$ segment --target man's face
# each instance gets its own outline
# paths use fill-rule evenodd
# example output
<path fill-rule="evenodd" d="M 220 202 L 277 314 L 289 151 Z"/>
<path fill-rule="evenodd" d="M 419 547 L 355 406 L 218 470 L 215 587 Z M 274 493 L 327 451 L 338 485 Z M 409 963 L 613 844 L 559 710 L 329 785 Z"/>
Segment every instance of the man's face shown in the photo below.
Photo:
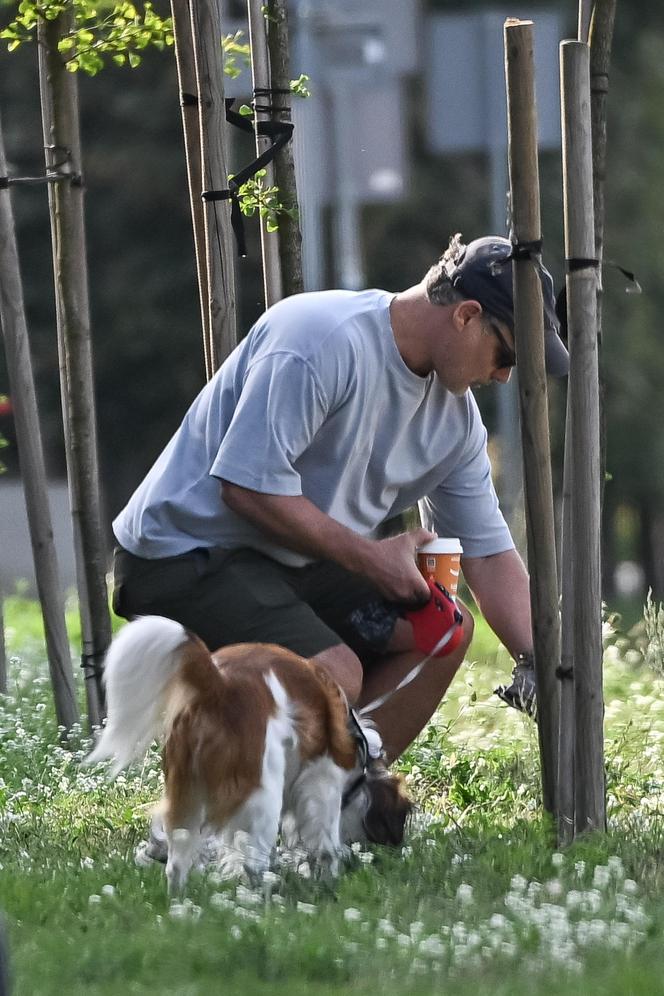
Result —
<path fill-rule="evenodd" d="M 507 383 L 516 360 L 512 333 L 505 323 L 487 316 L 481 311 L 481 305 L 474 309 L 463 308 L 455 318 L 457 333 L 450 348 L 439 351 L 434 360 L 434 369 L 444 386 L 454 394 L 461 395 L 469 388 L 475 388 L 488 385 L 493 382 Z"/>

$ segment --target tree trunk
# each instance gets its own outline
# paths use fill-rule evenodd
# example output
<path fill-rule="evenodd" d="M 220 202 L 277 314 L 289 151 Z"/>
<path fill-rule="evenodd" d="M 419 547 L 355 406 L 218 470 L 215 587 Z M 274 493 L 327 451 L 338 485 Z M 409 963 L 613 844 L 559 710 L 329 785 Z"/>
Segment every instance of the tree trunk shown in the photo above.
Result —
<path fill-rule="evenodd" d="M 293 142 L 288 142 L 277 154 L 275 160 L 275 177 L 279 192 L 279 200 L 286 208 L 295 210 L 295 217 L 284 215 L 280 216 L 278 235 L 282 277 L 282 288 L 284 297 L 304 291 L 302 267 L 302 237 L 300 229 Z M 290 91 L 290 62 L 287 0 L 268 0 L 267 8 L 268 42 L 271 70 L 272 102 L 277 120 L 291 121 L 290 101 L 298 98 L 284 91 Z"/>
<path fill-rule="evenodd" d="M 523 258 L 514 261 L 515 340 L 519 366 L 519 385 L 528 553 L 538 705 L 538 727 L 541 757 L 543 802 L 546 812 L 557 814 L 558 735 L 559 729 L 559 688 L 555 673 L 560 663 L 560 627 L 546 374 L 545 370 L 542 289 L 535 259 Z M 534 87 L 533 23 L 508 20 L 504 26 L 508 111 L 508 154 L 514 242 L 523 244 L 537 242 L 541 239 L 537 142 L 537 122 Z"/>
<path fill-rule="evenodd" d="M 64 603 L 54 541 L 39 419 L 27 328 L 13 217 L 9 191 L 3 189 L 0 193 L 0 313 L 14 413 L 16 436 L 30 532 L 39 598 L 44 621 L 46 645 L 58 724 L 69 730 L 79 719 L 69 643 L 65 624 Z M 6 163 L 2 131 L 0 126 L 0 175 L 6 175 Z M 6 672 L 3 685 L 6 691 Z"/>
<path fill-rule="evenodd" d="M 267 43 L 267 29 L 262 0 L 247 0 L 254 99 L 254 122 L 256 134 L 256 153 L 259 157 L 272 143 L 271 137 L 258 134 L 258 126 L 260 122 L 273 120 L 270 65 Z M 267 308 L 283 297 L 278 235 L 274 232 L 270 233 L 267 229 L 266 219 L 260 217 L 260 225 L 265 303 Z M 275 185 L 275 172 L 273 162 L 266 166 L 265 186 L 270 187 Z"/>
<path fill-rule="evenodd" d="M 171 0 L 175 54 L 176 58 L 188 181 L 201 314 L 203 345 L 206 375 L 208 381 L 214 373 L 210 329 L 210 317 L 208 305 L 209 293 L 206 257 L 205 210 L 202 198 L 203 183 L 202 178 L 200 120 L 192 31 L 191 10 L 189 0 Z"/>
<path fill-rule="evenodd" d="M 220 0 L 201 0 L 191 7 L 194 56 L 200 119 L 201 155 L 204 188 L 210 192 L 228 189 L 228 174 L 225 138 L 226 130 L 223 75 L 222 41 L 222 18 Z M 206 249 L 209 319 L 212 367 L 215 371 L 236 346 L 235 247 L 231 224 L 230 200 L 205 200 L 204 205 L 206 228 Z"/>
<path fill-rule="evenodd" d="M 573 635 L 575 711 L 575 834 L 605 828 L 606 812 L 604 776 L 600 540 L 601 536 L 599 389 L 596 308 L 597 271 L 591 262 L 595 248 L 590 107 L 589 48 L 584 42 L 570 41 L 561 43 L 561 71 L 563 143 L 563 184 L 566 258 L 571 261 L 566 278 L 570 367 L 568 394 L 571 464 L 571 541 L 564 555 L 573 559 Z"/>
<path fill-rule="evenodd" d="M 67 173 L 70 179 L 50 186 L 49 191 L 62 401 L 70 501 L 72 514 L 83 644 L 82 661 L 85 676 L 89 723 L 93 726 L 100 726 L 104 711 L 101 677 L 104 656 L 111 639 L 110 616 L 105 578 L 107 566 L 100 498 L 85 236 L 84 224 L 77 77 L 67 71 L 58 52 L 58 42 L 72 27 L 73 12 L 69 9 L 53 20 L 41 20 L 39 27 L 39 61 L 43 127 L 47 169 Z"/>

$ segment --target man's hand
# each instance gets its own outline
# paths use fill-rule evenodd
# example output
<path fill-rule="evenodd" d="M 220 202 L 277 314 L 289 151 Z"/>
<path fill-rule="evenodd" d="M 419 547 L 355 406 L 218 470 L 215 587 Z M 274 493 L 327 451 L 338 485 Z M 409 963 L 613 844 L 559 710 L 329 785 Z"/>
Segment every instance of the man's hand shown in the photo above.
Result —
<path fill-rule="evenodd" d="M 330 559 L 370 580 L 387 599 L 411 605 L 427 603 L 430 593 L 428 587 L 417 567 L 415 559 L 415 549 L 435 538 L 435 534 L 422 527 L 381 541 L 360 536 L 316 508 L 305 496 L 275 496 L 252 491 L 227 482 L 222 482 L 222 495 L 225 502 L 234 512 L 246 518 L 270 537 L 290 549 L 318 559 Z"/>
<path fill-rule="evenodd" d="M 413 605 L 425 604 L 430 596 L 430 591 L 416 564 L 415 556 L 417 548 L 436 538 L 435 534 L 423 528 L 418 528 L 393 537 L 373 542 L 368 567 L 363 572 L 379 589 L 387 600 Z"/>

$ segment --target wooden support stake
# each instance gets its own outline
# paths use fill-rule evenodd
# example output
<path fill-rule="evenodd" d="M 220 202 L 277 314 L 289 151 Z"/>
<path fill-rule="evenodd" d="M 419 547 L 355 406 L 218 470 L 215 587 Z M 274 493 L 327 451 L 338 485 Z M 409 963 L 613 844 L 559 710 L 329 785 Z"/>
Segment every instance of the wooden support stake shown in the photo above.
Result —
<path fill-rule="evenodd" d="M 591 265 L 571 267 L 566 279 L 570 360 L 569 399 L 572 462 L 571 543 L 568 553 L 573 559 L 573 642 L 576 731 L 575 738 L 575 834 L 606 827 L 606 812 L 604 770 L 600 553 L 600 450 L 598 357 L 596 310 L 597 268 Z M 589 48 L 583 42 L 567 41 L 561 44 L 563 183 L 566 258 L 573 260 L 591 260 L 595 252 L 590 105 Z"/>
<path fill-rule="evenodd" d="M 201 157 L 204 189 L 217 191 L 228 189 L 228 172 L 225 140 L 226 130 L 223 76 L 222 31 L 221 0 L 200 0 L 191 4 L 192 35 L 200 119 Z M 235 255 L 236 251 L 231 224 L 231 208 L 229 200 L 206 200 L 204 204 L 209 316 L 212 370 L 216 370 L 236 346 Z"/>
<path fill-rule="evenodd" d="M 592 14 L 593 10 L 593 0 L 579 0 L 578 7 L 577 37 L 579 41 L 588 42 Z"/>
<path fill-rule="evenodd" d="M 206 255 L 205 210 L 202 198 L 203 182 L 202 177 L 200 119 L 192 33 L 191 9 L 189 0 L 171 0 L 174 41 L 183 129 L 186 161 L 199 292 L 206 377 L 210 379 L 214 372 L 210 331 L 209 294 Z"/>
<path fill-rule="evenodd" d="M 38 31 L 42 117 L 47 170 L 68 174 L 68 179 L 49 186 L 49 192 L 61 386 L 70 504 L 72 514 L 83 644 L 82 661 L 85 676 L 89 724 L 99 726 L 105 710 L 101 680 L 103 658 L 112 637 L 106 580 L 107 559 L 104 544 L 99 481 L 84 219 L 77 76 L 66 70 L 58 48 L 59 41 L 69 33 L 73 25 L 73 9 L 68 8 L 54 20 L 40 20 Z"/>
<path fill-rule="evenodd" d="M 524 258 L 514 262 L 515 336 L 519 368 L 519 385 L 528 553 L 538 704 L 538 727 L 541 757 L 543 802 L 545 810 L 553 815 L 557 812 L 557 745 L 559 714 L 559 690 L 556 671 L 560 663 L 560 633 L 547 395 L 544 349 L 542 288 L 535 259 Z M 519 243 L 539 242 L 541 236 L 532 21 L 506 20 L 504 28 L 508 114 L 508 153 L 514 242 Z"/>
<path fill-rule="evenodd" d="M 65 623 L 64 604 L 53 534 L 47 483 L 28 335 L 13 216 L 9 190 L 0 190 L 0 314 L 14 414 L 18 448 L 33 554 L 38 593 L 44 622 L 47 653 L 58 724 L 69 730 L 79 719 L 69 643 Z M 5 176 L 7 172 L 4 145 L 0 126 L 0 175 Z"/>
<path fill-rule="evenodd" d="M 263 0 L 247 0 L 252 73 L 254 96 L 254 119 L 256 134 L 256 152 L 259 157 L 272 143 L 271 137 L 258 135 L 258 123 L 273 120 L 271 108 L 273 103 L 272 97 L 263 91 L 271 89 L 271 79 L 267 40 L 267 28 L 263 8 Z M 279 241 L 276 233 L 268 232 L 265 218 L 260 217 L 260 226 L 264 284 L 265 306 L 269 307 L 282 298 L 282 280 L 279 253 Z M 266 168 L 265 186 L 271 187 L 275 185 L 275 174 L 274 167 L 271 162 Z"/>
<path fill-rule="evenodd" d="M 565 434 L 562 507 L 561 570 L 561 668 L 558 775 L 558 839 L 560 846 L 570 844 L 574 836 L 575 814 L 575 701 L 573 676 L 574 672 L 574 577 L 572 551 L 572 453 L 571 444 L 572 434 L 568 391 Z"/>
<path fill-rule="evenodd" d="M 289 141 L 277 154 L 275 160 L 275 177 L 280 201 L 285 208 L 293 211 L 294 216 L 280 215 L 278 237 L 282 276 L 282 289 L 285 297 L 304 291 L 302 267 L 302 238 L 300 230 L 293 143 Z M 274 90 L 272 102 L 277 120 L 291 121 L 291 101 L 298 98 L 286 92 L 290 90 L 290 63 L 287 0 L 268 0 L 267 7 L 268 42 L 271 71 L 271 84 Z"/>

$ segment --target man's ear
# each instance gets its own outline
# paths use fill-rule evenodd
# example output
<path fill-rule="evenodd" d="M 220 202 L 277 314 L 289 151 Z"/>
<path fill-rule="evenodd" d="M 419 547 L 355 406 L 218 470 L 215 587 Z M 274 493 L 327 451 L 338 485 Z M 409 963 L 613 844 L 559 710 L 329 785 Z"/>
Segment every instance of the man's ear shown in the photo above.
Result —
<path fill-rule="evenodd" d="M 458 331 L 462 331 L 468 323 L 470 321 L 480 316 L 483 310 L 481 304 L 476 300 L 470 299 L 459 302 L 455 307 L 452 316 L 453 323 Z"/>

